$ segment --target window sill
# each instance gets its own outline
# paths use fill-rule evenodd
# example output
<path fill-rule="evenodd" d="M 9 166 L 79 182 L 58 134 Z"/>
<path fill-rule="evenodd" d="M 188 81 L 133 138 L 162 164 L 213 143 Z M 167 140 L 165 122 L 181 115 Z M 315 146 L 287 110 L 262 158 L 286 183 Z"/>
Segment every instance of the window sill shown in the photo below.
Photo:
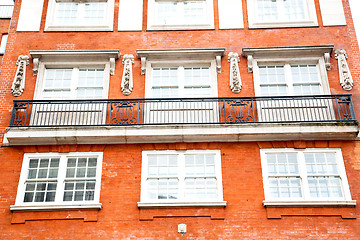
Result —
<path fill-rule="evenodd" d="M 318 27 L 318 23 L 313 21 L 300 21 L 298 22 L 265 22 L 259 23 L 261 22 L 250 23 L 249 25 L 249 29 L 266 28 L 279 28 L 298 27 Z"/>
<path fill-rule="evenodd" d="M 97 203 L 93 204 L 84 204 L 64 205 L 49 205 L 33 206 L 35 205 L 24 206 L 14 205 L 10 206 L 10 210 L 14 212 L 17 211 L 44 211 L 63 210 L 99 210 L 102 208 L 102 204 L 100 203 Z"/>
<path fill-rule="evenodd" d="M 155 31 L 172 30 L 213 30 L 215 29 L 214 26 L 206 24 L 200 24 L 198 25 L 153 25 L 148 27 L 147 30 L 150 31 Z"/>
<path fill-rule="evenodd" d="M 113 27 L 111 26 L 49 26 L 44 29 L 45 32 L 58 31 L 62 32 L 69 31 L 113 31 Z"/>
<path fill-rule="evenodd" d="M 162 203 L 144 202 L 137 202 L 138 208 L 195 208 L 200 207 L 217 208 L 221 208 L 226 207 L 227 203 L 226 201 L 220 201 L 218 202 L 166 202 Z"/>
<path fill-rule="evenodd" d="M 356 205 L 356 200 L 352 200 L 348 201 L 263 201 L 263 205 L 266 207 L 325 207 L 329 206 L 340 207 L 355 207 Z"/>

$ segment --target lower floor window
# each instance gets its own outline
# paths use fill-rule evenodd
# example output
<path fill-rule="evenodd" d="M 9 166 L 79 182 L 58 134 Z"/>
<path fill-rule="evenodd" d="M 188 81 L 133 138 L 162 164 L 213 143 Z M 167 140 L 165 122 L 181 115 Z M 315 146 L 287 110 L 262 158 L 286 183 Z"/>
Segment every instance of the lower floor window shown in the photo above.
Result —
<path fill-rule="evenodd" d="M 303 150 L 287 149 L 262 149 L 261 153 L 263 172 L 263 176 L 266 200 L 275 201 L 283 200 L 288 201 L 339 201 L 351 200 L 350 193 L 345 171 L 344 163 L 340 149 L 307 149 Z"/>
<path fill-rule="evenodd" d="M 190 150 L 186 151 L 143 151 L 142 176 L 142 187 L 141 202 L 190 202 L 194 201 L 201 202 L 210 201 L 214 202 L 218 201 L 222 201 L 222 184 L 221 169 L 220 150 L 208 150 L 204 151 L 196 150 Z"/>
<path fill-rule="evenodd" d="M 64 205 L 94 203 L 99 202 L 100 186 L 102 159 L 102 153 L 95 152 L 93 153 L 43 153 L 25 154 L 23 164 L 18 190 L 16 205 L 21 205 L 25 206 L 32 205 L 52 205 L 56 204 Z"/>

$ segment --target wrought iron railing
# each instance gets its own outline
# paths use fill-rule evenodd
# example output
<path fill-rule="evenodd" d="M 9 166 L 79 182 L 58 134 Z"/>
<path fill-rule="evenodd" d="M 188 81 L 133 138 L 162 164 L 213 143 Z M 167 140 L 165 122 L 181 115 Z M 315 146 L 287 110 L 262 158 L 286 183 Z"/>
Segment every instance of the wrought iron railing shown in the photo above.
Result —
<path fill-rule="evenodd" d="M 351 95 L 320 95 L 316 96 L 300 96 L 266 97 L 220 98 L 201 98 L 131 99 L 83 100 L 42 100 L 14 101 L 10 124 L 10 127 L 49 127 L 72 126 L 109 126 L 142 125 L 215 124 L 267 123 L 315 122 L 352 122 L 356 123 L 356 119 Z"/>

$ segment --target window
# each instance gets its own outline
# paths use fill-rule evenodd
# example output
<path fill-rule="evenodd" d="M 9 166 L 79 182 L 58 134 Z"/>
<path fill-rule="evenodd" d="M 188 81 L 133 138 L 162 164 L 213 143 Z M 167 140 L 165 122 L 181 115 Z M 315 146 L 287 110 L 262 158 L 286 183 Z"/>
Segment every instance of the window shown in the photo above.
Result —
<path fill-rule="evenodd" d="M 42 90 L 42 99 L 101 99 L 107 96 L 105 89 L 107 90 L 104 85 L 105 78 L 104 73 L 104 69 L 80 69 L 82 68 L 64 69 L 49 68 L 45 70 L 45 76 L 43 85 Z"/>
<path fill-rule="evenodd" d="M 221 69 L 221 57 L 224 53 L 224 49 L 221 48 L 217 49 L 180 49 L 158 50 L 137 50 L 138 57 L 142 59 L 142 72 L 146 74 L 145 87 L 145 98 L 171 98 L 170 100 L 164 99 L 160 101 L 148 101 L 145 110 L 144 121 L 148 123 L 193 123 L 202 121 L 211 123 L 218 122 L 218 106 L 217 101 L 203 101 L 195 99 L 191 100 L 185 98 L 202 98 L 217 97 L 217 74 Z"/>
<path fill-rule="evenodd" d="M 189 29 L 209 29 L 214 28 L 214 23 L 213 4 L 212 0 L 194 0 L 190 1 L 182 0 L 149 0 L 148 27 L 149 30 Z"/>
<path fill-rule="evenodd" d="M 11 18 L 12 16 L 14 5 L 14 1 L 12 0 L 1 0 L 0 3 L 0 18 Z"/>
<path fill-rule="evenodd" d="M 152 67 L 152 76 L 151 91 L 150 93 L 151 97 L 161 98 L 176 97 L 210 97 L 215 94 L 212 88 L 217 88 L 214 86 L 211 74 L 211 68 L 205 65 L 202 67 L 181 66 L 167 67 Z"/>
<path fill-rule="evenodd" d="M 330 90 L 327 75 L 330 65 L 329 60 L 333 45 L 325 46 L 284 47 L 264 48 L 243 48 L 243 55 L 248 58 L 249 71 L 253 73 L 255 92 L 256 96 L 262 96 L 269 97 L 257 102 L 257 112 L 259 121 L 268 122 L 301 121 L 331 121 L 336 119 L 333 103 L 330 98 L 311 98 L 311 96 L 318 95 L 330 95 Z M 293 98 L 285 99 L 277 96 L 296 96 Z"/>
<path fill-rule="evenodd" d="M 259 65 L 257 71 L 258 71 L 259 85 L 258 87 L 260 91 L 260 96 L 274 96 L 297 95 L 316 95 L 323 94 L 324 92 L 323 84 L 322 84 L 320 72 L 318 64 L 289 64 L 273 65 L 272 64 L 266 65 Z"/>
<path fill-rule="evenodd" d="M 98 152 L 92 153 L 43 153 L 25 154 L 24 157 L 15 206 L 12 206 L 12 210 L 29 209 L 39 210 L 43 209 L 78 208 L 102 208 L 99 202 L 102 159 L 102 153 Z"/>
<path fill-rule="evenodd" d="M 8 34 L 3 34 L 2 36 L 0 48 L 0 54 L 4 54 L 5 52 L 8 38 Z"/>
<path fill-rule="evenodd" d="M 317 26 L 316 10 L 315 9 L 314 0 L 249 0 L 248 3 L 249 27 L 252 28 L 280 27 L 296 27 Z"/>
<path fill-rule="evenodd" d="M 34 126 L 55 125 L 103 125 L 106 119 L 107 104 L 103 101 L 92 102 L 76 101 L 77 100 L 108 99 L 109 83 L 110 74 L 114 74 L 115 68 L 115 61 L 120 55 L 117 50 L 105 50 L 103 51 L 29 51 L 34 61 L 34 72 L 37 76 L 34 99 L 39 100 L 65 100 L 63 101 L 41 101 L 33 103 L 31 110 L 30 124 Z"/>
<path fill-rule="evenodd" d="M 220 150 L 189 150 L 185 151 L 143 151 L 142 170 L 142 177 L 141 202 L 138 203 L 139 207 L 176 205 L 179 206 L 202 205 L 206 206 L 215 205 L 224 206 L 225 202 L 223 202 Z"/>
<path fill-rule="evenodd" d="M 50 0 L 48 14 L 45 29 L 47 31 L 112 31 L 113 27 L 114 9 L 114 0 L 93 0 L 84 2 L 82 1 L 74 1 L 54 0 Z"/>
<path fill-rule="evenodd" d="M 261 149 L 261 156 L 265 194 L 265 203 L 277 202 L 280 203 L 292 202 L 300 204 L 303 202 L 314 203 L 324 203 L 328 202 L 339 203 L 347 201 L 351 201 L 351 197 L 345 171 L 344 163 L 342 158 L 341 149 L 307 149 L 303 150 L 287 149 Z"/>

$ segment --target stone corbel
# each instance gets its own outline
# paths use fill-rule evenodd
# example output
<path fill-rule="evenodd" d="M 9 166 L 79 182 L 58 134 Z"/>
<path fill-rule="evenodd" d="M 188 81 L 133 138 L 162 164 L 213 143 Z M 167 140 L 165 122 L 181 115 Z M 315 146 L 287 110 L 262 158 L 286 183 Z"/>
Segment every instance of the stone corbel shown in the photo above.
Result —
<path fill-rule="evenodd" d="M 330 57 L 330 53 L 328 52 L 326 53 L 324 53 L 324 58 L 326 70 L 330 71 L 331 69 Z"/>
<path fill-rule="evenodd" d="M 33 61 L 33 76 L 37 76 L 39 67 L 39 58 L 34 58 Z"/>
<path fill-rule="evenodd" d="M 221 56 L 219 55 L 217 56 L 216 57 L 216 67 L 217 73 L 221 73 Z"/>
<path fill-rule="evenodd" d="M 340 80 L 340 84 L 343 89 L 347 91 L 348 91 L 352 90 L 353 86 L 353 80 L 346 60 L 348 57 L 345 50 L 343 49 L 337 49 L 335 52 L 335 59 L 339 60 L 338 61 L 339 74 Z"/>
<path fill-rule="evenodd" d="M 253 56 L 252 55 L 248 55 L 247 57 L 248 67 L 248 72 L 251 73 L 253 72 Z"/>
<path fill-rule="evenodd" d="M 145 75 L 146 73 L 146 57 L 141 57 L 141 75 Z"/>
<path fill-rule="evenodd" d="M 123 57 L 122 63 L 124 64 L 124 68 L 122 80 L 121 85 L 121 90 L 124 95 L 130 95 L 133 89 L 133 79 L 132 68 L 132 64 L 134 64 L 134 56 L 131 54 L 125 54 Z"/>
<path fill-rule="evenodd" d="M 238 93 L 241 91 L 242 85 L 240 73 L 238 64 L 240 61 L 240 59 L 238 53 L 230 52 L 228 55 L 228 62 L 230 62 L 230 89 L 231 89 L 233 93 Z"/>
<path fill-rule="evenodd" d="M 16 63 L 18 66 L 14 80 L 11 88 L 13 96 L 17 97 L 22 95 L 23 92 L 25 87 L 25 80 L 26 70 L 26 66 L 29 65 L 29 56 L 24 55 L 20 55 Z"/>
<path fill-rule="evenodd" d="M 110 58 L 110 75 L 114 75 L 115 73 L 115 58 Z"/>

